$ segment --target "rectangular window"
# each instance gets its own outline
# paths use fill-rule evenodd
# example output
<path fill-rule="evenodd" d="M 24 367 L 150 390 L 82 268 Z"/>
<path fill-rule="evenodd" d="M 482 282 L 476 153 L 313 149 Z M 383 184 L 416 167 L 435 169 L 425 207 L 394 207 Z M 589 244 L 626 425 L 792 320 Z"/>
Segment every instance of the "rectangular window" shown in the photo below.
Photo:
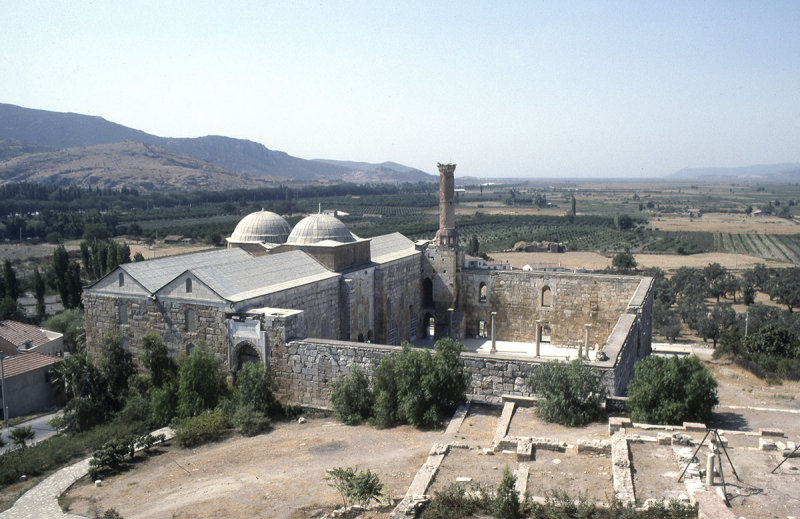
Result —
<path fill-rule="evenodd" d="M 124 303 L 120 303 L 118 308 L 119 314 L 119 323 L 120 325 L 124 325 L 128 324 L 128 322 L 127 305 Z"/>

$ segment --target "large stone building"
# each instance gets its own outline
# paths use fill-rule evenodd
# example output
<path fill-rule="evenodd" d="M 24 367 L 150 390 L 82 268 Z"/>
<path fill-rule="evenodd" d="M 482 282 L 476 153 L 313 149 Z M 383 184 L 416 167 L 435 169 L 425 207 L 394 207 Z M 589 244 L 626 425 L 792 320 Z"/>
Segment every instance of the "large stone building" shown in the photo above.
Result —
<path fill-rule="evenodd" d="M 305 217 L 290 231 L 285 219 L 264 210 L 246 216 L 237 226 L 224 249 L 122 265 L 84 290 L 87 347 L 95 356 L 104 334 L 121 335 L 124 345 L 135 353 L 143 335 L 156 332 L 177 358 L 204 342 L 233 374 L 246 361 L 264 362 L 271 368 L 281 397 L 302 404 L 327 406 L 332 379 L 359 363 L 370 373 L 381 357 L 404 341 L 430 346 L 430 338 L 455 337 L 476 346 L 461 356 L 470 378 L 470 397 L 497 402 L 503 393 L 526 394 L 524 379 L 540 361 L 584 355 L 603 375 L 612 394 L 624 394 L 636 360 L 650 353 L 652 322 L 652 279 L 642 277 L 467 268 L 455 224 L 454 165 L 440 165 L 440 228 L 432 242 L 415 243 L 398 233 L 363 239 L 353 235 L 341 221 L 325 213 Z"/>

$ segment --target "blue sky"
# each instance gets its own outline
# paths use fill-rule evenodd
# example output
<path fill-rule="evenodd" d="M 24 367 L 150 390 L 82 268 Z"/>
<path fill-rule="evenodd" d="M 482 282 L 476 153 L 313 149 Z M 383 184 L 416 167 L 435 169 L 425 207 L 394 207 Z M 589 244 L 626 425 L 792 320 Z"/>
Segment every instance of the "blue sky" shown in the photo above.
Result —
<path fill-rule="evenodd" d="M 34 108 L 90 114 L 162 136 L 187 137 L 215 134 L 250 139 L 300 157 L 380 162 L 389 159 L 435 173 L 435 162 L 457 162 L 457 175 L 537 177 L 653 177 L 685 167 L 727 166 L 800 161 L 800 1 L 457 2 L 204 2 L 0 1 L 0 101 Z"/>

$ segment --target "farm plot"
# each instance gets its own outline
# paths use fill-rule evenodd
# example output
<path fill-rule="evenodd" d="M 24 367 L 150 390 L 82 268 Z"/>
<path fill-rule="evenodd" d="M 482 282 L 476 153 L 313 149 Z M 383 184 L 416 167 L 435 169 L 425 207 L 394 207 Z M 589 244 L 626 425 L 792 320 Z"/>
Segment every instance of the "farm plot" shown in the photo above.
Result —
<path fill-rule="evenodd" d="M 745 234 L 717 233 L 721 236 L 714 241 L 720 243 L 724 251 L 755 256 L 777 261 L 795 263 L 800 263 L 800 235 L 779 235 Z"/>

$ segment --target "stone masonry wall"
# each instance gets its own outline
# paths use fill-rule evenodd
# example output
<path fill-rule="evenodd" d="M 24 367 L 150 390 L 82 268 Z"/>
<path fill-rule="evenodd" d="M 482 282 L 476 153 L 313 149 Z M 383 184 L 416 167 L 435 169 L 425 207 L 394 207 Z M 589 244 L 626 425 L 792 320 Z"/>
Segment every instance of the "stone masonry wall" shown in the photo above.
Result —
<path fill-rule="evenodd" d="M 155 301 L 147 297 L 143 298 L 104 295 L 85 293 L 83 297 L 87 347 L 90 356 L 95 359 L 99 357 L 102 338 L 107 335 L 116 335 L 122 338 L 124 346 L 138 359 L 139 345 L 143 336 L 150 333 L 154 333 L 161 337 L 173 357 L 185 354 L 186 347 L 189 343 L 196 345 L 202 340 L 220 360 L 226 362 L 228 353 L 225 306 L 190 305 L 173 302 Z M 194 332 L 187 331 L 185 309 L 194 311 L 197 325 Z M 127 324 L 120 324 L 120 309 L 121 305 L 127 315 Z"/>
<path fill-rule="evenodd" d="M 583 343 L 585 335 L 585 324 L 591 323 L 590 344 L 602 345 L 615 325 L 619 316 L 626 311 L 628 303 L 642 278 L 630 276 L 592 275 L 538 272 L 502 271 L 489 271 L 481 269 L 470 269 L 463 272 L 463 280 L 460 293 L 460 307 L 464 308 L 467 336 L 475 336 L 479 319 L 489 323 L 491 311 L 496 311 L 496 337 L 500 340 L 527 342 L 535 342 L 535 321 L 539 319 L 549 324 L 551 331 L 551 343 L 562 345 L 577 345 Z M 552 300 L 549 307 L 542 305 L 542 292 L 545 287 L 549 287 Z M 486 302 L 479 301 L 479 288 L 482 282 L 487 286 Z"/>
<path fill-rule="evenodd" d="M 382 295 L 376 297 L 375 306 L 375 318 L 376 330 L 375 341 L 382 344 L 397 345 L 418 335 L 419 320 L 418 315 L 421 305 L 421 285 L 419 279 L 420 257 L 417 255 L 379 265 L 375 273 L 375 293 Z"/>

